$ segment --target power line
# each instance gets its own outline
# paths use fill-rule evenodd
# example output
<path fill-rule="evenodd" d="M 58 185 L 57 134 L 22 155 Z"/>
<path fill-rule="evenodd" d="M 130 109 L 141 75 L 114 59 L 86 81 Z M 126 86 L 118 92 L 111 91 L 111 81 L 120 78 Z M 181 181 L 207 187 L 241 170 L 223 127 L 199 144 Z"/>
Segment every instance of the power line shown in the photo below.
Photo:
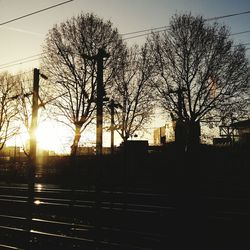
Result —
<path fill-rule="evenodd" d="M 8 65 L 9 66 L 0 67 L 0 71 L 2 69 L 8 68 L 22 64 L 34 61 L 40 60 L 41 58 L 40 56 L 39 58 L 31 59 L 32 60 L 21 61 L 17 63 Z"/>
<path fill-rule="evenodd" d="M 26 63 L 32 61 L 38 60 L 42 58 L 41 56 L 46 53 L 42 53 L 38 54 L 31 56 L 16 60 L 5 63 L 0 65 L 0 69 L 6 68 L 18 65 L 19 64 Z M 125 38 L 122 40 L 127 40 L 136 38 L 152 34 L 150 33 L 144 33 L 146 34 L 142 34 Z M 246 33 L 250 32 L 250 29 L 249 31 L 245 31 L 236 33 L 230 34 L 230 36 L 235 35 Z M 250 43 L 245 43 L 241 44 L 235 45 L 233 46 L 245 45 L 249 45 Z M 155 32 L 158 33 L 166 31 L 166 29 L 157 31 Z M 29 60 L 25 61 L 26 59 L 35 58 L 33 57 L 38 57 L 38 58 L 31 60 Z M 134 33 L 139 33 L 142 31 L 134 31 L 136 32 L 131 32 L 131 34 Z"/>
<path fill-rule="evenodd" d="M 160 29 L 164 29 L 163 31 L 168 29 L 171 26 L 161 26 L 157 27 L 154 27 L 150 29 L 139 30 L 137 31 L 120 34 L 123 36 L 124 36 L 146 32 Z M 230 15 L 225 15 L 214 17 L 209 18 L 205 19 L 205 21 L 216 20 L 225 18 L 234 16 L 246 14 L 250 14 L 250 10 L 248 11 L 238 13 L 228 14 Z M 242 34 L 250 32 L 250 30 L 246 31 L 230 34 L 232 35 L 235 35 Z M 134 38 L 136 37 L 132 37 L 130 38 Z"/>
<path fill-rule="evenodd" d="M 39 54 L 38 54 L 20 59 L 6 63 L 0 65 L 0 69 L 2 69 L 12 67 L 20 64 L 27 63 L 33 61 L 40 60 L 42 55 L 45 53 L 41 53 Z M 122 39 L 124 40 L 128 40 L 149 35 L 152 33 L 146 31 L 151 31 L 156 30 L 155 33 L 158 33 L 166 31 L 169 26 L 159 26 L 161 27 L 157 27 L 149 29 L 140 30 L 132 32 L 121 34 L 124 36 L 132 34 L 136 34 L 144 32 L 147 32 L 148 33 L 141 34 L 134 36 L 126 37 Z M 230 36 L 242 34 L 246 33 L 250 33 L 250 30 L 246 30 L 246 31 L 239 32 L 230 34 Z M 41 56 L 35 59 L 31 60 L 24 61 L 30 58 L 37 57 L 37 56 Z M 240 44 L 243 45 L 247 45 L 250 43 L 246 43 L 244 44 Z M 159 29 L 163 29 L 162 30 L 158 30 Z M 239 45 L 234 45 L 237 46 Z M 70 0 L 72 1 L 74 0 Z"/>
<path fill-rule="evenodd" d="M 38 57 L 41 58 L 39 57 L 45 53 L 41 53 L 39 54 L 38 54 L 30 56 L 20 59 L 18 59 L 13 61 L 7 62 L 9 63 L 0 64 L 0 68 L 14 63 L 18 63 L 18 62 L 22 61 L 36 57 L 40 56 Z"/>
<path fill-rule="evenodd" d="M 168 26 L 164 26 L 158 28 L 148 29 L 148 31 L 158 30 L 153 33 L 157 33 L 163 32 L 168 30 Z M 123 40 L 127 40 L 136 38 L 141 37 L 152 34 L 151 32 L 147 32 L 149 33 L 146 33 L 134 36 L 128 37 L 123 38 Z M 239 35 L 241 34 L 250 33 L 250 30 L 246 30 L 246 31 L 239 32 L 230 34 L 229 36 Z M 141 33 L 145 30 L 143 30 L 139 31 L 132 32 L 129 34 L 134 34 Z M 156 29 L 164 28 L 165 27 L 165 29 L 159 30 Z M 124 35 L 128 34 L 130 33 L 127 33 Z M 147 31 L 146 29 L 145 31 Z"/>
<path fill-rule="evenodd" d="M 19 65 L 20 64 L 22 64 L 34 61 L 39 60 L 42 58 L 41 56 L 46 53 L 42 53 L 34 55 L 31 56 L 16 60 L 5 63 L 0 65 L 0 70 L 3 69 Z M 145 36 L 150 34 L 152 33 L 144 33 L 146 34 L 142 34 L 125 38 L 122 40 L 126 40 L 133 39 L 139 37 Z M 146 30 L 140 30 L 138 31 L 132 32 L 124 34 L 123 35 L 129 34 L 133 34 L 140 33 Z M 158 28 L 148 29 L 149 30 L 155 30 L 157 29 L 166 27 L 167 26 L 163 26 Z M 165 31 L 166 29 L 163 30 L 155 31 L 155 33 L 159 33 Z M 34 59 L 33 59 L 25 61 L 27 59 L 33 58 L 35 57 L 39 57 Z"/>
<path fill-rule="evenodd" d="M 152 34 L 151 32 L 149 33 L 150 32 L 138 35 L 125 38 L 123 38 L 123 40 L 127 40 L 136 38 L 141 37 Z M 164 29 L 162 30 L 156 31 L 153 33 L 158 33 L 166 31 L 168 29 Z"/>
<path fill-rule="evenodd" d="M 160 27 L 156 27 L 149 29 L 140 30 L 126 33 L 120 34 L 123 36 L 129 35 L 136 34 L 144 32 L 147 32 L 155 30 L 162 29 L 166 30 L 166 29 L 170 27 L 168 26 L 162 26 Z"/>
<path fill-rule="evenodd" d="M 37 61 L 43 58 L 41 56 L 42 55 L 45 53 L 40 53 L 42 54 L 39 54 L 32 56 L 24 58 L 19 60 L 13 61 L 13 62 L 17 62 L 12 64 L 12 62 L 11 62 L 0 65 L 0 70 L 3 69 L 12 67 L 23 64 L 28 63 L 33 61 Z M 152 33 L 146 33 L 148 34 L 139 35 L 131 37 L 126 38 L 123 40 L 127 40 L 135 38 L 144 36 Z M 231 47 L 236 47 L 241 45 L 245 46 L 246 45 L 250 45 L 250 42 L 246 43 L 234 45 Z M 24 60 L 28 58 L 32 58 L 34 57 L 41 55 L 40 56 L 40 57 L 28 60 Z M 250 48 L 246 48 L 247 51 Z M 164 31 L 160 31 L 158 32 L 162 32 Z"/>
<path fill-rule="evenodd" d="M 75 0 L 67 0 L 69 1 L 62 2 L 48 7 L 37 11 L 32 12 L 16 18 L 0 23 L 0 26 L 16 21 L 30 16 L 43 12 L 56 7 L 66 4 Z"/>
<path fill-rule="evenodd" d="M 205 21 L 211 21 L 221 19 L 235 16 L 247 14 L 250 14 L 250 10 L 247 11 L 238 13 L 236 13 L 225 15 L 219 16 L 205 19 Z"/>
<path fill-rule="evenodd" d="M 243 34 L 248 33 L 250 33 L 250 30 L 246 30 L 248 31 L 244 31 L 230 34 L 230 36 Z"/>

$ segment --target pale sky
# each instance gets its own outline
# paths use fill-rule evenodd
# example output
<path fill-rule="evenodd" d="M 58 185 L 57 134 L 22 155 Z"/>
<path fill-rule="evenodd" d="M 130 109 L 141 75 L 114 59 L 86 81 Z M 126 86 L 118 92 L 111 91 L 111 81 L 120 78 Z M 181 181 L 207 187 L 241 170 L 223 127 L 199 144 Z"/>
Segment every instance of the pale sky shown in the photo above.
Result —
<path fill-rule="evenodd" d="M 195 15 L 201 15 L 206 18 L 220 16 L 248 11 L 250 10 L 250 0 L 76 0 L 66 4 L 8 24 L 0 26 L 0 72 L 7 70 L 12 72 L 16 72 L 20 70 L 27 71 L 39 66 L 39 62 L 35 61 L 28 63 L 19 64 L 14 67 L 6 67 L 6 64 L 12 62 L 41 53 L 41 46 L 48 31 L 55 23 L 59 23 L 81 12 L 92 12 L 105 20 L 111 20 L 114 26 L 117 27 L 120 33 L 124 33 L 168 25 L 170 17 L 175 13 L 190 12 Z M 66 0 L 0 0 L 0 23 L 2 23 L 21 16 L 65 1 Z M 218 21 L 231 27 L 232 33 L 240 32 L 250 30 L 250 14 L 236 16 L 222 19 Z M 236 43 L 250 43 L 250 33 L 233 36 Z M 130 39 L 130 43 L 142 43 L 145 37 Z M 165 121 L 163 117 L 162 122 L 152 126 L 163 125 Z M 247 52 L 250 58 L 250 49 Z M 246 46 L 250 48 L 250 45 Z"/>
<path fill-rule="evenodd" d="M 59 23 L 81 12 L 92 12 L 105 19 L 110 19 L 120 32 L 124 33 L 168 25 L 170 17 L 177 12 L 187 12 L 191 11 L 194 15 L 202 15 L 205 17 L 211 17 L 243 12 L 250 10 L 250 0 L 74 0 L 74 1 L 50 10 L 1 26 L 0 25 L 0 71 L 4 70 L 15 71 L 19 69 L 38 67 L 37 61 L 29 64 L 18 65 L 18 67 L 10 67 L 1 69 L 7 63 L 41 53 L 41 45 L 47 32 L 55 23 Z M 0 0 L 0 23 L 56 4 L 66 0 Z M 243 31 L 250 30 L 250 14 L 237 16 L 223 19 L 219 21 L 231 27 L 232 33 Z M 234 36 L 235 41 L 245 43 L 250 42 L 250 33 Z M 129 41 L 136 43 L 144 42 L 144 38 L 138 38 Z"/>

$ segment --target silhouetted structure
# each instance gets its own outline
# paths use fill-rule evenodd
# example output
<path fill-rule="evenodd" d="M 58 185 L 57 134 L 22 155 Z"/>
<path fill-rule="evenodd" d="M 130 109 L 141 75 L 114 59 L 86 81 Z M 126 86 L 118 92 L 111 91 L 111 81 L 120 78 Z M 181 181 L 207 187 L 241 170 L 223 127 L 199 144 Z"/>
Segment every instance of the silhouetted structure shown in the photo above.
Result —
<path fill-rule="evenodd" d="M 250 119 L 246 120 L 237 122 L 231 124 L 232 129 L 236 130 L 237 136 L 238 134 L 238 139 L 239 143 L 241 143 L 246 144 L 244 143 L 250 144 Z"/>
<path fill-rule="evenodd" d="M 223 138 L 213 138 L 213 145 L 218 146 L 230 146 L 232 143 L 232 139 L 230 137 L 227 137 Z"/>
<path fill-rule="evenodd" d="M 227 141 L 229 146 L 235 143 L 245 144 L 249 144 L 250 142 L 250 119 L 242 121 L 232 123 L 229 125 L 223 125 L 218 128 L 220 128 L 220 132 L 221 140 L 217 140 L 220 138 L 215 138 L 214 140 L 214 144 L 217 142 L 222 141 L 220 142 Z"/>

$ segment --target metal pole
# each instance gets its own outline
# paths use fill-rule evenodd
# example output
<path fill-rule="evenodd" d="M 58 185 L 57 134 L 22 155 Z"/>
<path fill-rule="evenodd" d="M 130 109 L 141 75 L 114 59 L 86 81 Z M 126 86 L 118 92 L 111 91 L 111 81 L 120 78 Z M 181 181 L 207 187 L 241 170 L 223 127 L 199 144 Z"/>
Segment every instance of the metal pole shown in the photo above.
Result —
<path fill-rule="evenodd" d="M 35 67 L 34 71 L 33 90 L 32 110 L 32 118 L 30 132 L 30 156 L 33 163 L 36 164 L 36 154 L 37 148 L 36 133 L 38 117 L 38 108 L 39 90 L 39 69 L 36 69 Z"/>
<path fill-rule="evenodd" d="M 39 82 L 39 70 L 35 68 L 34 71 L 33 86 L 33 90 L 32 111 L 32 118 L 30 132 L 30 158 L 28 174 L 28 207 L 27 214 L 28 212 L 27 219 L 27 234 L 28 238 L 27 243 L 27 247 L 29 247 L 30 237 L 31 237 L 30 232 L 32 228 L 32 218 L 34 202 L 34 193 L 35 181 L 36 159 L 37 144 L 36 139 L 37 120 L 38 110 L 38 104 Z"/>
<path fill-rule="evenodd" d="M 103 97 L 105 93 L 104 89 L 103 80 L 103 58 L 105 58 L 109 57 L 109 56 L 104 49 L 99 49 L 96 57 L 97 63 L 97 114 L 96 133 L 96 151 L 97 155 L 102 155 L 103 134 Z"/>
<path fill-rule="evenodd" d="M 103 81 L 103 59 L 101 55 L 101 51 L 99 49 L 97 56 L 97 114 L 96 133 L 96 151 L 97 155 L 101 155 L 102 153 L 102 142 L 103 138 L 102 134 L 103 124 Z"/>
<path fill-rule="evenodd" d="M 114 100 L 112 99 L 110 104 L 111 118 L 111 154 L 115 153 L 114 152 L 114 105 L 115 107 L 114 102 Z"/>

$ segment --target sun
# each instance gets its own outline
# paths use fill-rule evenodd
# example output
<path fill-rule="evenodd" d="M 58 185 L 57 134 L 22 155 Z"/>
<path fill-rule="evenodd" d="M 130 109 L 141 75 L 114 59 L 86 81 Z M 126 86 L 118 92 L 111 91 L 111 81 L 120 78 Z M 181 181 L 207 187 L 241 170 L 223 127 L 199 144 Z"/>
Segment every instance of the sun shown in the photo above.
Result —
<path fill-rule="evenodd" d="M 62 155 L 66 155 L 70 154 L 71 147 L 74 135 L 74 131 L 70 127 L 55 121 L 47 119 L 49 120 L 40 121 L 37 128 L 36 132 L 37 148 L 39 152 L 41 150 L 52 151 L 57 154 Z M 25 149 L 26 151 L 29 147 L 29 141 L 30 139 L 27 131 L 24 127 L 23 129 L 15 138 L 8 142 L 8 145 L 15 145 Z M 95 141 L 96 137 L 94 129 L 92 128 L 87 130 L 82 133 L 80 142 L 79 143 L 79 147 L 91 147 L 95 146 Z M 103 135 L 103 147 L 110 147 L 110 132 L 105 132 L 104 130 Z M 115 144 L 118 145 L 117 143 L 121 141 L 118 139 L 115 133 Z"/>
<path fill-rule="evenodd" d="M 50 121 L 46 121 L 40 123 L 37 129 L 36 134 L 38 149 L 43 150 L 47 150 L 54 151 L 60 154 L 63 150 L 63 146 L 64 144 L 62 140 L 68 133 L 67 129 L 64 128 L 66 127 L 61 126 Z"/>

